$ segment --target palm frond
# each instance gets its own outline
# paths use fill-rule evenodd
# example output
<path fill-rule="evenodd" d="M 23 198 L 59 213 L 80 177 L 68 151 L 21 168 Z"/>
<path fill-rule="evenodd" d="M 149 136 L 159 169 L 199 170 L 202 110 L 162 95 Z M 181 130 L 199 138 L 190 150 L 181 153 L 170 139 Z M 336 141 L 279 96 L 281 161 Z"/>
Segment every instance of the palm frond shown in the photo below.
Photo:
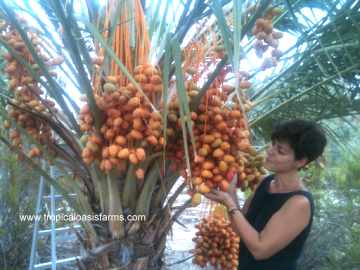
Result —
<path fill-rule="evenodd" d="M 73 114 L 68 106 L 65 101 L 61 93 L 64 91 L 53 78 L 50 74 L 44 62 L 38 54 L 25 31 L 20 24 L 16 18 L 15 14 L 5 3 L 1 3 L 0 6 L 4 15 L 7 19 L 16 28 L 25 44 L 47 80 L 47 83 L 41 80 L 37 80 L 44 85 L 50 94 L 59 104 L 64 111 L 71 124 L 73 129 L 79 134 L 79 128 L 76 120 Z M 27 67 L 31 73 L 35 78 L 39 78 L 36 72 L 27 65 Z M 5 45 L 6 41 L 0 42 L 9 49 L 11 48 Z M 15 51 L 10 50 L 11 54 Z M 23 63 L 26 61 L 21 59 Z"/>
<path fill-rule="evenodd" d="M 359 55 L 357 39 L 348 35 L 349 31 L 358 36 L 358 25 L 357 21 L 358 17 L 356 10 L 347 10 L 339 9 L 335 16 L 326 16 L 310 29 L 304 31 L 308 33 L 306 38 L 298 38 L 297 48 L 301 44 L 309 44 L 298 56 L 298 60 L 291 63 L 280 73 L 265 83 L 263 87 L 252 96 L 256 106 L 251 115 L 252 126 L 268 125 L 264 122 L 271 122 L 277 119 L 302 117 L 316 120 L 336 118 L 359 113 L 357 98 L 358 90 L 356 74 L 359 67 L 356 60 Z M 348 20 L 343 20 L 344 16 L 348 16 Z M 259 99 L 260 95 L 264 98 Z M 264 110 L 268 112 L 263 114 Z"/>

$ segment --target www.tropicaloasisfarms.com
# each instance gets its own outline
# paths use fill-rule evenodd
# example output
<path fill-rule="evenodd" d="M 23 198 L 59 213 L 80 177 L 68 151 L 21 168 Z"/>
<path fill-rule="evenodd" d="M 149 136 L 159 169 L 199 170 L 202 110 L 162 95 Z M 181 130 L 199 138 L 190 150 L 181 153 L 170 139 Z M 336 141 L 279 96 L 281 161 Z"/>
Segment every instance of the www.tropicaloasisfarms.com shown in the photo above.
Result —
<path fill-rule="evenodd" d="M 146 215 L 109 215 L 101 214 L 91 215 L 69 214 L 60 214 L 54 215 L 44 214 L 42 215 L 19 215 L 20 221 L 24 222 L 27 221 L 51 221 L 53 220 L 57 222 L 60 221 L 74 222 L 89 221 L 118 221 L 122 222 L 139 221 L 146 221 Z"/>

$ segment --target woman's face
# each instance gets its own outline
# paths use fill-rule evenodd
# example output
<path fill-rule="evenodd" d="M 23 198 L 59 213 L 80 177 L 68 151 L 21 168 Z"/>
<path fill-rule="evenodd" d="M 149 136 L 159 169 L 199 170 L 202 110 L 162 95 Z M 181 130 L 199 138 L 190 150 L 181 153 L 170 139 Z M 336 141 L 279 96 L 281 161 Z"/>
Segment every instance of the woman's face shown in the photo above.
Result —
<path fill-rule="evenodd" d="M 264 165 L 264 167 L 270 171 L 278 173 L 282 173 L 291 171 L 299 169 L 299 161 L 295 161 L 295 154 L 293 150 L 288 143 L 285 142 L 273 141 L 269 147 L 267 151 L 266 159 Z"/>

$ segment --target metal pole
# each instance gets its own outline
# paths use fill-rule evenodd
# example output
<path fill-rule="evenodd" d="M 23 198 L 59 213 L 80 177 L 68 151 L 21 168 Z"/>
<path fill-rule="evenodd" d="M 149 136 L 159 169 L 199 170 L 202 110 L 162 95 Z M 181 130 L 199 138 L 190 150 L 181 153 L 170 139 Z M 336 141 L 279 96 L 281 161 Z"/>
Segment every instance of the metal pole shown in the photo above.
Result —
<path fill-rule="evenodd" d="M 44 187 L 44 179 L 42 175 L 40 178 L 40 179 L 38 195 L 37 200 L 35 215 L 35 220 L 33 232 L 32 241 L 31 253 L 30 257 L 29 270 L 33 270 L 33 269 L 35 262 L 35 254 L 37 247 L 37 241 L 39 225 L 40 215 L 42 202 L 42 198 Z"/>
<path fill-rule="evenodd" d="M 50 188 L 51 196 L 51 263 L 51 268 L 52 270 L 56 270 L 56 264 L 57 260 L 56 255 L 56 215 L 55 196 L 55 191 L 53 186 L 52 184 Z M 53 176 L 53 168 L 54 167 L 50 166 L 50 174 L 52 178 Z"/>

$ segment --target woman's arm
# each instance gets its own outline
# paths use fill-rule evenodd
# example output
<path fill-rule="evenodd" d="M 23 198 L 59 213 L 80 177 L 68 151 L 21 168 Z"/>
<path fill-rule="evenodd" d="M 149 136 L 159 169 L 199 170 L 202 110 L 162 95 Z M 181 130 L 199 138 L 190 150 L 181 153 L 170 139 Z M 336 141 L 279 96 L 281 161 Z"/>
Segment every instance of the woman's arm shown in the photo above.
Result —
<path fill-rule="evenodd" d="M 238 175 L 235 175 L 233 180 L 231 182 L 228 192 L 232 198 L 236 203 L 237 208 L 241 209 L 241 211 L 245 216 L 247 212 L 255 194 L 258 188 L 261 184 L 264 179 L 265 178 L 262 178 L 251 195 L 246 199 L 244 204 L 242 208 L 239 206 L 239 202 L 236 191 L 236 187 L 237 179 Z"/>
<path fill-rule="evenodd" d="M 253 193 L 246 199 L 244 204 L 242 208 L 239 205 L 237 196 L 235 196 L 236 208 L 241 209 L 241 213 L 242 211 L 243 215 L 246 215 L 247 212 L 252 200 L 254 196 L 254 193 Z M 231 223 L 231 228 L 232 226 L 233 231 L 237 232 L 236 225 L 234 221 L 233 223 L 233 219 L 230 219 Z"/>
<path fill-rule="evenodd" d="M 236 187 L 237 179 L 238 175 L 235 175 L 234 178 L 231 183 L 228 192 L 229 194 L 232 198 L 236 204 L 236 208 L 240 209 L 244 216 L 245 215 L 246 215 L 250 205 L 252 201 L 257 189 L 260 185 L 264 178 L 262 178 L 251 195 L 246 199 L 244 204 L 243 207 L 240 207 L 239 202 L 236 191 Z M 231 222 L 231 226 L 234 231 L 236 231 L 235 225 L 234 222 Z"/>
<path fill-rule="evenodd" d="M 234 230 L 240 237 L 254 257 L 258 260 L 267 259 L 285 247 L 300 234 L 302 230 L 306 227 L 310 220 L 311 213 L 310 202 L 305 196 L 297 195 L 287 201 L 279 211 L 274 214 L 260 233 L 255 230 L 249 223 L 240 211 L 234 211 L 231 217 Z M 233 202 L 230 201 L 225 203 L 230 209 L 236 207 Z"/>
<path fill-rule="evenodd" d="M 310 202 L 305 196 L 297 195 L 288 200 L 270 219 L 263 230 L 259 232 L 255 230 L 240 211 L 234 210 L 230 216 L 233 229 L 240 237 L 254 257 L 258 260 L 267 259 L 288 245 L 306 227 L 310 220 L 311 212 Z M 204 195 L 208 198 L 225 204 L 229 210 L 238 208 L 236 204 L 229 194 L 221 191 L 213 191 Z"/>

